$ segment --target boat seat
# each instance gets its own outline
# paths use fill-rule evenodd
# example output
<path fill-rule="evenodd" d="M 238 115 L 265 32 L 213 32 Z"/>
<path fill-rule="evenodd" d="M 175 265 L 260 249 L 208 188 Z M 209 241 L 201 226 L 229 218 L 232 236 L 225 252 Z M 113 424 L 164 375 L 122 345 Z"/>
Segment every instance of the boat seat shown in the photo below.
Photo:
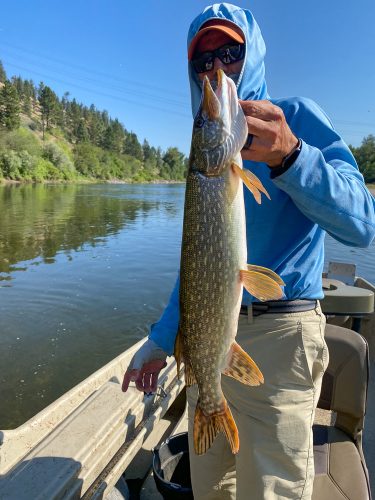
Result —
<path fill-rule="evenodd" d="M 371 500 L 371 494 L 367 468 L 362 448 L 362 438 L 366 405 L 369 370 L 369 356 L 367 343 L 363 337 L 354 331 L 333 325 L 326 325 L 325 338 L 329 349 L 330 357 L 329 365 L 323 378 L 322 389 L 318 408 L 334 411 L 337 417 L 333 426 L 317 425 L 313 426 L 314 446 L 315 477 L 312 500 Z"/>

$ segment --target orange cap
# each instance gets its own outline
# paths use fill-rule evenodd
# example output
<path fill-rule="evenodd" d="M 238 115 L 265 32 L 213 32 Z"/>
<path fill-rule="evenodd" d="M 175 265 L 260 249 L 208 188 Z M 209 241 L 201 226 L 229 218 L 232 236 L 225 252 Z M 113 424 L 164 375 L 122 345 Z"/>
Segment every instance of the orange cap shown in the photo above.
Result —
<path fill-rule="evenodd" d="M 203 26 L 197 33 L 191 42 L 188 51 L 188 60 L 191 60 L 198 42 L 204 34 L 211 30 L 216 30 L 221 31 L 225 33 L 229 36 L 236 41 L 240 43 L 245 43 L 245 39 L 243 34 L 241 30 L 234 23 L 230 23 L 227 21 L 221 21 L 220 19 L 216 19 L 207 22 Z"/>

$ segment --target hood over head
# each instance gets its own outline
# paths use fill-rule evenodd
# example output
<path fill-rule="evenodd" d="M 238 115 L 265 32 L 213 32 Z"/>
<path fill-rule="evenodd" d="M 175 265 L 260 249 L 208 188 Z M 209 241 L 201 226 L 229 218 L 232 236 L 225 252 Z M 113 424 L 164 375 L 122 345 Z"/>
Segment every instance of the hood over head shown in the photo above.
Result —
<path fill-rule="evenodd" d="M 243 66 L 237 84 L 237 89 L 238 97 L 243 100 L 256 100 L 269 98 L 265 78 L 265 73 L 264 60 L 266 49 L 264 41 L 259 27 L 250 11 L 227 3 L 219 3 L 205 8 L 202 13 L 197 16 L 190 25 L 187 42 L 188 52 L 192 40 L 203 25 L 209 21 L 215 19 L 225 20 L 234 24 L 243 31 L 246 42 L 246 48 Z M 189 75 L 191 94 L 192 114 L 195 116 L 199 108 L 202 93 L 200 81 L 189 61 Z"/>

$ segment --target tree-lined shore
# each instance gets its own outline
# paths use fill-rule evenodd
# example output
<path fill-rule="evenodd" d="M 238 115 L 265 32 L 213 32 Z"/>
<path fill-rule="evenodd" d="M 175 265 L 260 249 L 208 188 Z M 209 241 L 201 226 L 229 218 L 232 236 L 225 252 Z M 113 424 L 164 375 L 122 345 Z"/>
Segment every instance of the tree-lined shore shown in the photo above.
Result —
<path fill-rule="evenodd" d="M 162 151 L 160 147 L 151 146 L 146 138 L 141 145 L 135 132 L 128 131 L 118 119 L 110 117 L 107 111 L 99 111 L 93 104 L 88 107 L 78 102 L 67 93 L 61 98 L 48 86 L 41 81 L 37 87 L 32 80 L 26 80 L 18 76 L 8 77 L 0 60 L 0 181 L 33 182 L 79 181 L 146 182 L 162 182 L 185 181 L 188 159 L 175 146 Z M 375 136 L 371 134 L 364 138 L 360 147 L 349 146 L 367 183 L 375 183 Z"/>
<path fill-rule="evenodd" d="M 162 151 L 160 147 L 151 146 L 145 138 L 141 145 L 136 134 L 128 130 L 116 119 L 111 118 L 106 111 L 100 111 L 93 105 L 88 107 L 78 102 L 67 93 L 61 98 L 48 86 L 41 82 L 37 87 L 33 81 L 14 76 L 8 79 L 3 66 L 0 60 L 0 180 L 37 182 L 54 181 L 79 181 L 88 180 L 97 181 L 104 180 L 130 182 L 159 182 L 184 181 L 187 163 L 187 157 L 174 146 Z"/>

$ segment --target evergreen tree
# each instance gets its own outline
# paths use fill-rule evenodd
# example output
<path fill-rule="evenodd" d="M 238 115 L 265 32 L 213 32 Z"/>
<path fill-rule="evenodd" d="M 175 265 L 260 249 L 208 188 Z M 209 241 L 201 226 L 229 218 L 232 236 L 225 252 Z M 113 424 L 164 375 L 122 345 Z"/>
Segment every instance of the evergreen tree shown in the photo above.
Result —
<path fill-rule="evenodd" d="M 117 120 L 111 120 L 107 128 L 106 128 L 103 140 L 103 144 L 102 144 L 105 149 L 119 153 L 123 152 L 123 145 L 124 141 L 125 133 L 124 129 L 120 122 L 116 119 Z"/>
<path fill-rule="evenodd" d="M 21 100 L 23 99 L 24 91 L 24 82 L 20 76 L 16 77 L 17 76 L 13 76 L 11 79 L 11 81 L 14 87 L 16 88 L 18 95 Z"/>
<path fill-rule="evenodd" d="M 34 86 L 32 81 L 25 80 L 23 83 L 23 89 L 22 110 L 29 116 L 31 116 L 33 99 L 35 98 L 35 91 Z"/>
<path fill-rule="evenodd" d="M 41 82 L 38 93 L 38 98 L 41 111 L 42 120 L 43 140 L 44 138 L 44 131 L 49 129 L 57 114 L 60 108 L 58 99 L 56 95 L 50 87 L 46 86 Z"/>
<path fill-rule="evenodd" d="M 14 130 L 20 126 L 20 105 L 19 98 L 17 92 L 15 88 L 10 81 L 6 80 L 0 92 L 0 125 L 10 130 Z"/>
<path fill-rule="evenodd" d="M 0 62 L 0 82 L 3 83 L 7 80 L 6 73 L 3 65 L 1 59 Z"/>
<path fill-rule="evenodd" d="M 82 111 L 80 106 L 75 99 L 71 101 L 66 102 L 65 121 L 65 129 L 67 133 L 69 139 L 73 142 L 77 142 L 77 135 L 81 120 L 82 120 Z"/>
<path fill-rule="evenodd" d="M 88 142 L 89 138 L 89 136 L 87 128 L 84 120 L 81 120 L 77 128 L 76 137 L 77 143 L 79 143 Z"/>
<path fill-rule="evenodd" d="M 144 141 L 142 147 L 143 151 L 143 155 L 144 161 L 150 161 L 148 160 L 156 161 L 156 151 L 154 147 L 151 147 L 146 138 Z"/>
<path fill-rule="evenodd" d="M 87 125 L 89 137 L 90 142 L 91 142 L 97 146 L 101 146 L 103 135 L 104 137 L 105 126 L 101 118 L 100 112 L 96 111 L 94 106 L 90 106 L 90 112 Z"/>
<path fill-rule="evenodd" d="M 142 146 L 138 140 L 138 139 L 136 134 L 132 132 L 126 134 L 123 146 L 123 151 L 124 153 L 134 157 L 141 161 L 143 161 L 143 151 Z"/>
<path fill-rule="evenodd" d="M 179 151 L 176 147 L 172 147 L 167 150 L 163 157 L 164 164 L 169 167 L 167 168 L 164 167 L 164 175 L 169 175 L 169 177 L 164 177 L 176 180 L 183 180 L 185 177 L 185 159 L 184 154 Z"/>

